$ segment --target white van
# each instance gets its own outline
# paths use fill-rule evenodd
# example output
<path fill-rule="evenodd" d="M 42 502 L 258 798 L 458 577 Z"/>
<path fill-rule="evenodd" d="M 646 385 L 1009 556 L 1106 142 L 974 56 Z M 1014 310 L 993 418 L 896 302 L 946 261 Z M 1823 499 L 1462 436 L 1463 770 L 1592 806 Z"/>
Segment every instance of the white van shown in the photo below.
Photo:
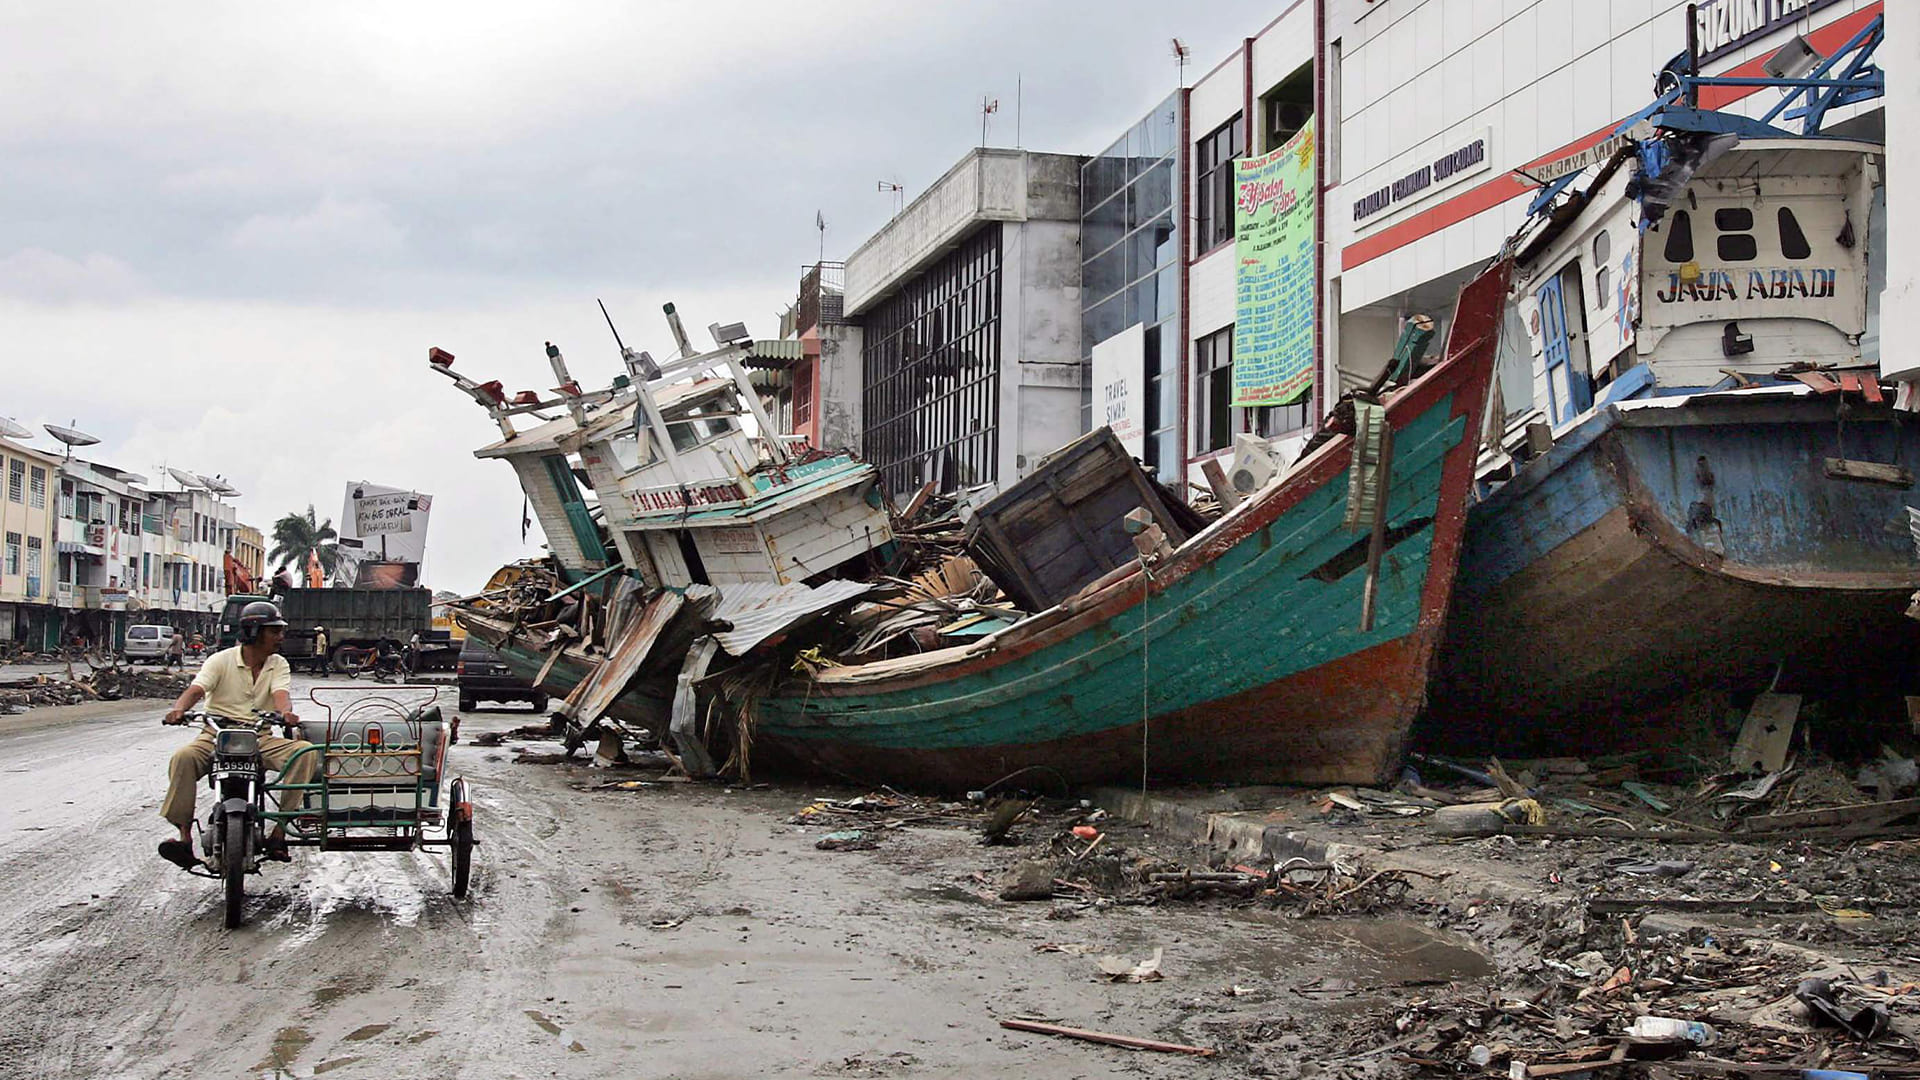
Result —
<path fill-rule="evenodd" d="M 164 662 L 174 629 L 167 625 L 146 624 L 130 626 L 127 631 L 122 656 L 129 662 L 149 661 L 154 662 Z"/>

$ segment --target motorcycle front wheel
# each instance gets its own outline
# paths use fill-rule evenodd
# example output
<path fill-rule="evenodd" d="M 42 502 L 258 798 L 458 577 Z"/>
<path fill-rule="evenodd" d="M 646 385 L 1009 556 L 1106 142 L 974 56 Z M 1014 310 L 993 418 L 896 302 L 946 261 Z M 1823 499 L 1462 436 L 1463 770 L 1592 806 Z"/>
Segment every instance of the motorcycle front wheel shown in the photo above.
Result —
<path fill-rule="evenodd" d="M 245 815 L 231 814 L 224 820 L 222 859 L 225 895 L 225 924 L 228 929 L 237 928 L 243 921 L 245 896 L 244 887 L 248 848 L 247 823 Z"/>

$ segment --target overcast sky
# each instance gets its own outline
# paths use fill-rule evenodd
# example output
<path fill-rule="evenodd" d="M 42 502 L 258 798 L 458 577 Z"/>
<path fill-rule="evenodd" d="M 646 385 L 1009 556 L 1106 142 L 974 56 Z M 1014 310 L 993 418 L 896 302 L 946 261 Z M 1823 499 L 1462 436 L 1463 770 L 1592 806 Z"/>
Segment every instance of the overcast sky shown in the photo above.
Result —
<path fill-rule="evenodd" d="M 454 351 L 464 372 L 516 388 L 549 386 L 542 341 L 558 342 L 584 384 L 605 385 L 619 362 L 593 300 L 604 297 L 630 345 L 671 352 L 659 305 L 675 300 L 692 328 L 739 319 L 767 338 L 819 245 L 814 212 L 825 214 L 827 258 L 844 257 L 892 213 L 878 180 L 902 182 L 910 201 L 978 140 L 982 93 L 1000 98 L 988 141 L 1013 144 L 1016 77 L 1024 83 L 1020 141 L 1030 149 L 1092 154 L 1124 132 L 1177 84 L 1168 39 L 1180 35 L 1194 51 L 1190 82 L 1275 15 L 1283 3 L 983 0 L 960 3 L 383 3 L 154 5 L 0 1 L 0 327 L 0 413 L 30 425 L 71 422 L 103 439 L 97 460 L 151 475 L 160 463 L 227 477 L 241 490 L 240 519 L 259 526 L 309 503 L 337 519 L 347 482 L 364 479 L 434 494 L 426 576 L 432 586 L 467 592 L 502 562 L 541 551 L 539 530 L 519 540 L 520 494 L 507 466 L 470 457 L 495 432 L 482 411 L 425 366 L 428 345 Z"/>

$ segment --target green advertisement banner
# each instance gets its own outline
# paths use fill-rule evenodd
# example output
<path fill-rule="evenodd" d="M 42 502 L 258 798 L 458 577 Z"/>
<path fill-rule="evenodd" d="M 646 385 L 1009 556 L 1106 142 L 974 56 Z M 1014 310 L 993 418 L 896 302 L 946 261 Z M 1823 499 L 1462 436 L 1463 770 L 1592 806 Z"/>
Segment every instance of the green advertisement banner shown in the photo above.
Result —
<path fill-rule="evenodd" d="M 1232 402 L 1233 406 L 1268 406 L 1292 403 L 1311 390 L 1314 376 L 1314 326 L 1318 297 L 1315 268 L 1315 126 L 1311 121 L 1285 145 L 1262 156 L 1236 161 L 1235 243 L 1236 267 L 1236 320 L 1233 339 Z"/>

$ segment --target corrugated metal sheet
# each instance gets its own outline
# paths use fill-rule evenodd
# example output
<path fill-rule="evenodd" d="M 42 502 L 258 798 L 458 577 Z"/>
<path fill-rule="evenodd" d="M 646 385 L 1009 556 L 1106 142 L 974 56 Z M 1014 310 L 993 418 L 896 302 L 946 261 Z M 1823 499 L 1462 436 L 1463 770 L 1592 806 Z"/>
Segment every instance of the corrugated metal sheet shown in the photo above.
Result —
<path fill-rule="evenodd" d="M 750 368 L 767 368 L 784 367 L 804 358 L 804 342 L 798 339 L 779 339 L 781 340 L 754 341 L 748 347 L 743 360 L 744 365 Z"/>
<path fill-rule="evenodd" d="M 870 583 L 832 579 L 815 588 L 803 584 L 731 583 L 718 586 L 721 599 L 709 618 L 731 624 L 731 629 L 713 635 L 730 655 L 739 656 L 804 619 L 871 591 Z"/>

